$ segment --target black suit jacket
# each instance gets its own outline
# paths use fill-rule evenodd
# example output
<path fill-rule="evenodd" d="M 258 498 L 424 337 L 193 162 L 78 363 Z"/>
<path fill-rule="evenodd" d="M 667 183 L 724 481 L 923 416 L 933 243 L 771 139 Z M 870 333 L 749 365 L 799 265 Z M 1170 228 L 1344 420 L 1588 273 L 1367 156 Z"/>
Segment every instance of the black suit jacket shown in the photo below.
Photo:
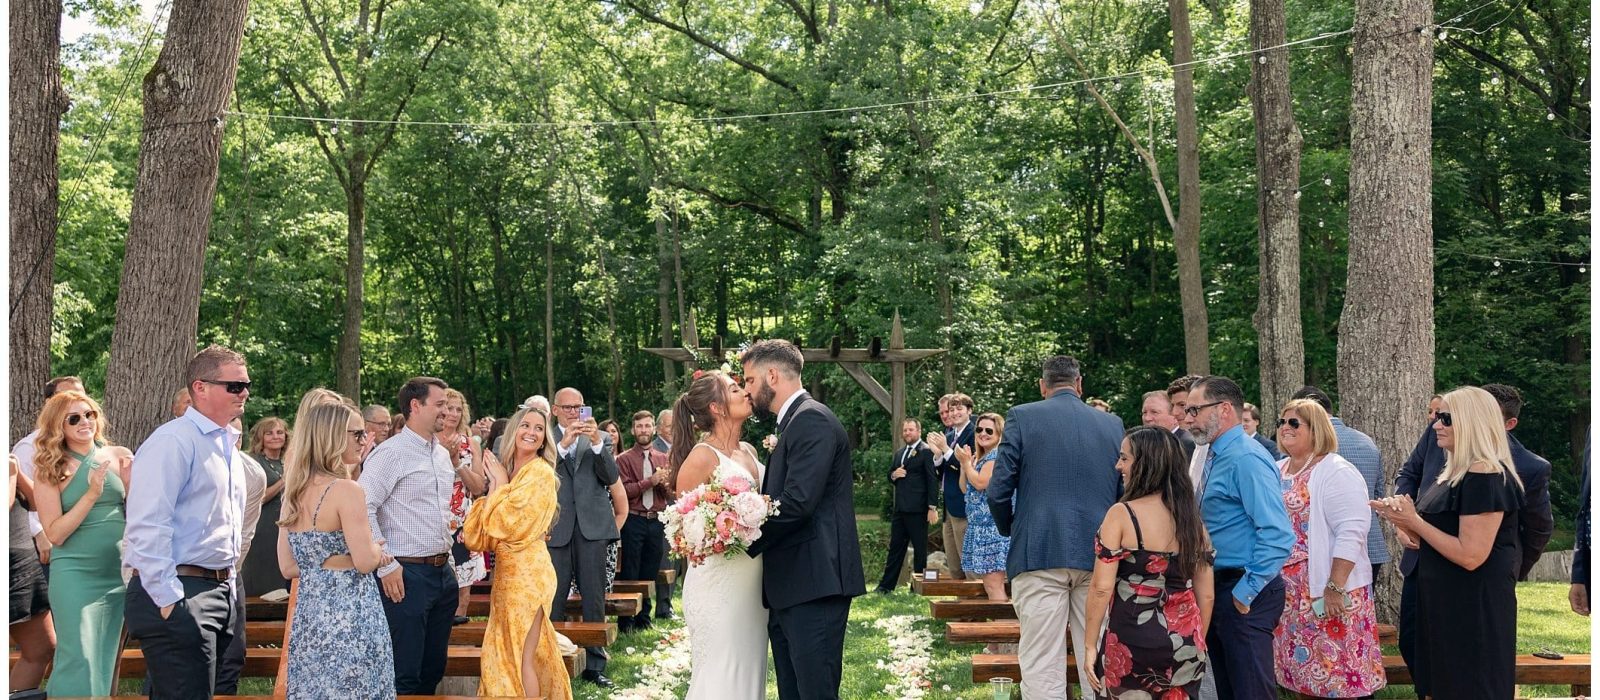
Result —
<path fill-rule="evenodd" d="M 1184 451 L 1186 460 L 1192 459 L 1196 447 L 1194 439 L 1188 430 L 1180 426 L 1173 432 L 1178 439 Z"/>
<path fill-rule="evenodd" d="M 853 508 L 853 476 L 849 442 L 844 429 L 830 409 L 803 393 L 794 403 L 778 428 L 779 440 L 770 457 L 762 492 L 779 503 L 779 512 L 762 526 L 763 535 L 747 549 L 750 556 L 764 555 L 763 602 L 770 609 L 782 609 L 831 596 L 857 596 L 865 593 L 865 581 Z"/>
<path fill-rule="evenodd" d="M 1572 583 L 1589 587 L 1590 575 L 1591 537 L 1590 468 L 1590 446 L 1587 436 L 1582 456 L 1582 482 L 1579 511 L 1575 523 L 1576 532 L 1572 570 Z"/>
<path fill-rule="evenodd" d="M 915 446 L 909 460 L 905 460 L 906 448 L 902 447 L 895 452 L 889 470 L 894 495 L 895 513 L 921 513 L 932 507 L 936 507 L 939 493 L 939 486 L 933 462 L 933 451 L 920 441 Z M 905 466 L 907 476 L 894 480 L 892 472 Z"/>
<path fill-rule="evenodd" d="M 586 436 L 577 438 L 566 458 L 559 458 L 555 468 L 559 478 L 557 499 L 559 510 L 558 519 L 551 531 L 548 545 L 552 547 L 567 546 L 575 530 L 587 540 L 608 541 L 619 539 L 620 534 L 616 524 L 609 486 L 618 480 L 619 474 L 608 436 L 602 433 L 603 447 L 597 455 L 593 450 L 593 444 Z M 563 432 L 557 425 L 555 440 L 559 441 Z"/>
<path fill-rule="evenodd" d="M 1553 524 L 1548 487 L 1551 467 L 1547 461 L 1529 451 L 1512 435 L 1507 433 L 1514 468 L 1523 484 L 1524 504 L 1518 513 L 1519 580 L 1524 580 L 1542 554 L 1553 532 Z M 1414 502 L 1420 502 L 1436 481 L 1445 464 L 1446 454 L 1437 444 L 1435 431 L 1430 422 L 1397 476 L 1395 494 L 1410 496 Z M 1414 571 L 1418 557 L 1416 550 L 1404 549 L 1401 558 L 1401 573 L 1408 576 Z"/>

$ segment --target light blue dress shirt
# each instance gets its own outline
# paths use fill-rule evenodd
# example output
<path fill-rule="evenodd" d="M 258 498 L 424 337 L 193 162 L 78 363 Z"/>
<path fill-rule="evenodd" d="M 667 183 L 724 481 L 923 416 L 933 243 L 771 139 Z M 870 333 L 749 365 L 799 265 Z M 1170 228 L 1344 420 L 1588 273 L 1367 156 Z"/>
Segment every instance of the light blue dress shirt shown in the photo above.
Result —
<path fill-rule="evenodd" d="M 1264 447 L 1245 436 L 1242 426 L 1234 426 L 1212 441 L 1205 471 L 1201 501 L 1201 513 L 1216 552 L 1215 568 L 1220 569 L 1242 569 L 1246 572 L 1231 592 L 1233 597 L 1248 608 L 1263 588 L 1279 575 L 1296 539 L 1292 530 L 1280 487 L 1279 471 Z"/>
<path fill-rule="evenodd" d="M 158 608 L 173 604 L 185 597 L 174 567 L 182 564 L 214 569 L 229 569 L 239 564 L 246 488 L 242 463 L 235 445 L 240 432 L 227 425 L 219 426 L 192 407 L 182 416 L 167 422 L 147 437 L 135 455 L 127 501 L 124 563 L 138 572 L 141 583 Z"/>

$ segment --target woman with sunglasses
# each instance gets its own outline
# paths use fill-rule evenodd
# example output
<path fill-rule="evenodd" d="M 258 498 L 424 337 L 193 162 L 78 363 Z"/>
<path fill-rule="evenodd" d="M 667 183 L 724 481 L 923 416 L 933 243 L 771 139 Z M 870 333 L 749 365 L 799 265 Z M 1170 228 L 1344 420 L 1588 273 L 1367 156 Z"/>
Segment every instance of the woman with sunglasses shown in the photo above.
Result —
<path fill-rule="evenodd" d="M 369 440 L 361 413 L 341 401 L 311 405 L 296 418 L 295 436 L 284 459 L 284 492 L 276 546 L 281 574 L 287 579 L 300 579 L 297 601 L 291 625 L 286 682 L 289 698 L 371 698 L 395 696 L 392 644 L 373 571 L 390 561 L 374 538 L 368 521 L 364 489 L 348 476 L 367 450 Z"/>
<path fill-rule="evenodd" d="M 53 546 L 49 572 L 49 597 L 57 634 L 57 645 L 49 681 L 51 696 L 108 696 L 117 688 L 114 675 L 124 617 L 125 586 L 121 574 L 122 544 L 126 523 L 124 507 L 129 461 L 108 455 L 105 423 L 100 406 L 83 392 L 69 390 L 52 395 L 40 412 L 36 442 L 34 495 L 43 531 Z"/>
<path fill-rule="evenodd" d="M 1465 700 L 1511 698 L 1515 693 L 1518 549 L 1518 513 L 1524 502 L 1523 487 L 1512 462 L 1502 414 L 1495 397 L 1478 387 L 1461 387 L 1442 396 L 1433 425 L 1438 446 L 1446 453 L 1446 462 L 1433 487 L 1415 504 L 1405 495 L 1370 502 L 1371 507 L 1394 526 L 1402 546 L 1418 550 L 1417 638 L 1413 674 L 1417 685 L 1433 697 Z"/>
<path fill-rule="evenodd" d="M 1377 632 L 1372 573 L 1366 542 L 1371 519 L 1365 480 L 1354 466 L 1336 453 L 1337 443 L 1330 417 L 1318 402 L 1308 399 L 1289 401 L 1277 422 L 1278 445 L 1287 456 L 1278 462 L 1284 501 L 1296 539 L 1282 573 L 1285 586 L 1285 603 L 1273 644 L 1277 683 L 1305 698 L 1356 698 L 1370 696 L 1387 683 Z"/>
<path fill-rule="evenodd" d="M 961 568 L 967 572 L 981 577 L 988 600 L 1005 601 L 1009 598 L 1006 588 L 1006 566 L 1010 548 L 1010 539 L 1000 534 L 990 511 L 986 495 L 1004 428 L 1004 418 L 994 413 L 984 413 L 976 419 L 974 435 L 976 451 L 965 446 L 958 446 L 954 453 L 961 466 L 959 481 L 967 511 L 967 528 L 963 542 Z"/>

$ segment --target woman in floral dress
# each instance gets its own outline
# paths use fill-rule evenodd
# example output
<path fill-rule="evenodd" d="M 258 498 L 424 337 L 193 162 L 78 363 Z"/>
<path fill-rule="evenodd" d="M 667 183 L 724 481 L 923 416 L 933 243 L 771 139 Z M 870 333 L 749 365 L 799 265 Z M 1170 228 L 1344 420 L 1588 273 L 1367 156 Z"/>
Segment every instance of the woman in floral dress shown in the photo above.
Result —
<path fill-rule="evenodd" d="M 963 543 L 961 569 L 982 578 L 987 599 L 999 601 L 1007 600 L 1006 584 L 1006 568 L 1011 539 L 1000 534 L 988 505 L 986 490 L 995 465 L 1004 429 L 1004 419 L 996 413 L 985 413 L 976 419 L 974 432 L 976 453 L 964 446 L 957 447 L 955 453 L 961 468 L 960 486 L 963 490 L 968 516 L 968 523 Z"/>
<path fill-rule="evenodd" d="M 1085 667 L 1093 669 L 1087 681 L 1098 697 L 1173 700 L 1197 697 L 1206 668 L 1205 638 L 1214 598 L 1211 550 L 1188 473 L 1182 445 L 1172 433 L 1155 426 L 1139 426 L 1129 431 L 1122 443 L 1116 468 L 1123 478 L 1124 498 L 1109 510 L 1096 537 L 1097 556 L 1086 613 L 1086 629 L 1098 630 L 1109 615 L 1109 623 L 1099 645 L 1087 645 Z"/>

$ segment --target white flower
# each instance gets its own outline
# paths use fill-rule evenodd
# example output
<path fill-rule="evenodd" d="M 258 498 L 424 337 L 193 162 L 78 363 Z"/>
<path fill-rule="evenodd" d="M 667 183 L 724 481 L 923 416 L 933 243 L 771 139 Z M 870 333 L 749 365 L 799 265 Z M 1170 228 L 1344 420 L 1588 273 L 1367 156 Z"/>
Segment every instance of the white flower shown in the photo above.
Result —
<path fill-rule="evenodd" d="M 732 505 L 740 523 L 746 527 L 757 527 L 764 523 L 767 517 L 768 508 L 766 499 L 761 494 L 753 492 L 746 492 L 732 498 Z"/>
<path fill-rule="evenodd" d="M 682 521 L 681 526 L 682 537 L 689 546 L 697 550 L 705 545 L 706 527 L 705 519 L 696 513 Z"/>

